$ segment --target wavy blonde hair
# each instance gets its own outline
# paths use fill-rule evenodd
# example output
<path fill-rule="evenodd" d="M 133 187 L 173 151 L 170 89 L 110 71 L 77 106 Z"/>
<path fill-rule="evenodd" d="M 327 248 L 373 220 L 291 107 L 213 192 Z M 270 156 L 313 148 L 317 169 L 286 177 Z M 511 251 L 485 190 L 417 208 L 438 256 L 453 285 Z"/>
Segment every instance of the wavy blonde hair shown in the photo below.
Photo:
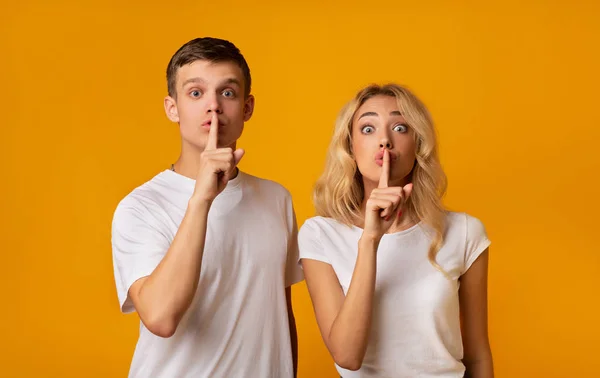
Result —
<path fill-rule="evenodd" d="M 356 111 L 370 98 L 381 95 L 395 97 L 400 111 L 410 128 L 414 130 L 416 146 L 416 162 L 410 174 L 413 185 L 412 193 L 405 205 L 405 212 L 424 224 L 433 234 L 432 241 L 428 253 L 428 257 L 433 266 L 447 275 L 435 259 L 444 241 L 446 211 L 441 201 L 447 189 L 447 179 L 439 160 L 436 133 L 432 119 L 425 105 L 407 88 L 394 84 L 371 85 L 359 91 L 355 97 L 343 107 L 337 118 L 332 139 L 329 146 L 324 171 L 316 183 L 312 193 L 317 215 L 332 218 L 351 227 L 357 219 L 362 219 L 361 206 L 365 196 L 362 178 L 352 153 L 352 142 L 351 138 L 352 122 Z"/>

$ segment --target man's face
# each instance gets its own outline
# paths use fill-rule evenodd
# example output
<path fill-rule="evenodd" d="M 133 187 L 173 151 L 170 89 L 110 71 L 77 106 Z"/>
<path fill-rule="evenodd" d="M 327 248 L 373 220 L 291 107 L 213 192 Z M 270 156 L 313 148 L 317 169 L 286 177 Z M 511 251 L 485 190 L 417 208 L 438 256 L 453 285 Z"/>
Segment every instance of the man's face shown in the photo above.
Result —
<path fill-rule="evenodd" d="M 177 98 L 167 97 L 165 101 L 165 110 L 170 120 L 179 123 L 182 141 L 201 151 L 205 148 L 213 112 L 218 114 L 219 124 L 218 147 L 233 147 L 242 133 L 244 122 L 249 120 L 253 112 L 254 102 L 253 96 L 244 97 L 245 82 L 241 68 L 235 62 L 212 62 L 204 60 L 198 60 L 177 69 L 176 88 Z"/>

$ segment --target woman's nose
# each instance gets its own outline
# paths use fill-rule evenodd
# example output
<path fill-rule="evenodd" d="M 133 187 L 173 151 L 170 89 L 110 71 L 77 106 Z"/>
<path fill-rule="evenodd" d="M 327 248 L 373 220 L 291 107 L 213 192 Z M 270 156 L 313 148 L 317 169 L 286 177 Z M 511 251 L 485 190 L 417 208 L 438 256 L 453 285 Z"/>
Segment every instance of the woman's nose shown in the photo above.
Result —
<path fill-rule="evenodd" d="M 384 148 L 391 149 L 392 147 L 392 145 L 390 141 L 388 140 L 384 140 L 380 142 L 380 148 Z"/>

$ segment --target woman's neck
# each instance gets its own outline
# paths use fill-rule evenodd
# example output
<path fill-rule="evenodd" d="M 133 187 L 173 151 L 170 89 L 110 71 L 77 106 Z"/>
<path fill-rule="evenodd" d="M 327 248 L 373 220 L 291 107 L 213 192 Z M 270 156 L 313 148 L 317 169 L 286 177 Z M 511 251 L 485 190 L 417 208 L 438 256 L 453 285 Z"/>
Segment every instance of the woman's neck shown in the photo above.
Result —
<path fill-rule="evenodd" d="M 388 234 L 402 231 L 410 228 L 418 223 L 418 219 L 414 213 L 410 209 L 404 206 L 400 210 L 402 211 L 401 215 L 396 217 L 396 218 L 390 227 L 387 232 Z M 378 186 L 378 183 L 363 178 L 364 195 L 360 210 L 360 219 L 356 220 L 355 224 L 357 227 L 364 228 L 364 223 L 366 207 L 366 203 L 370 196 L 372 191 Z M 404 187 L 410 181 L 406 178 L 398 182 L 390 182 L 389 187 L 398 186 Z"/>

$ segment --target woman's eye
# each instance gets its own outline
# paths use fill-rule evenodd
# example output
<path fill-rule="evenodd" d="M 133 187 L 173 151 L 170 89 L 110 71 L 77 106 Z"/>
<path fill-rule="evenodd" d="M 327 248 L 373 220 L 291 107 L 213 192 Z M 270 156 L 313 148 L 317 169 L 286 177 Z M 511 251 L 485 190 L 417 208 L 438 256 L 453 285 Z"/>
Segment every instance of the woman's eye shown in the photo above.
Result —
<path fill-rule="evenodd" d="M 399 132 L 404 133 L 408 131 L 408 127 L 406 125 L 402 124 L 397 124 L 399 125 L 394 126 L 393 130 Z"/>
<path fill-rule="evenodd" d="M 367 125 L 362 127 L 361 132 L 364 134 L 369 134 L 373 132 L 374 130 L 375 129 L 371 126 Z"/>

